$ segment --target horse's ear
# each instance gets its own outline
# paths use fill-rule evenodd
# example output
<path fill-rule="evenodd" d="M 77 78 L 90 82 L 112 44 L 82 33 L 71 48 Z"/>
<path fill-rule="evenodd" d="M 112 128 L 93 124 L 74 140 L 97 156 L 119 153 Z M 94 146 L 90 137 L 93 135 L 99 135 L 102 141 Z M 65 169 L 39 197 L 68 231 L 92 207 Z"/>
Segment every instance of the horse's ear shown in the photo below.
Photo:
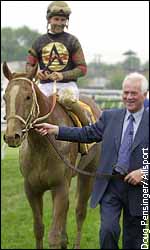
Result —
<path fill-rule="evenodd" d="M 31 71 L 27 73 L 27 78 L 31 80 L 34 78 L 35 78 L 35 77 L 37 73 L 38 68 L 38 64 L 36 64 L 32 69 Z"/>
<path fill-rule="evenodd" d="M 3 72 L 5 77 L 10 81 L 13 77 L 11 72 L 9 68 L 8 67 L 7 63 L 5 61 L 3 64 Z"/>

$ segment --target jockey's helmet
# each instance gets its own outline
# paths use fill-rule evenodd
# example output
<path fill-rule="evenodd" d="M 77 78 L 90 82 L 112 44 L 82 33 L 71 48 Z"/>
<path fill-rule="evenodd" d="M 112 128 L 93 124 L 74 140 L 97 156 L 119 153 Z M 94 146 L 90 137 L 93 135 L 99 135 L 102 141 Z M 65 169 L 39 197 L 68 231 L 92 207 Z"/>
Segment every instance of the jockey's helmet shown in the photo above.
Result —
<path fill-rule="evenodd" d="M 50 17 L 57 16 L 63 16 L 67 18 L 68 20 L 71 13 L 71 10 L 67 3 L 63 1 L 54 1 L 48 6 L 47 11 L 47 13 L 46 18 L 49 19 Z"/>

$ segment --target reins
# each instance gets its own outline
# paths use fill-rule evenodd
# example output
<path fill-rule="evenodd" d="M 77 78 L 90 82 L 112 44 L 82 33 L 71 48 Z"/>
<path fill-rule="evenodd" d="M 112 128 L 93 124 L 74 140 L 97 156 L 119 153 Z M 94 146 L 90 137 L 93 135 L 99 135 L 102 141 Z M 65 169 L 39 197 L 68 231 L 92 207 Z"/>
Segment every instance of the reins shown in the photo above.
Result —
<path fill-rule="evenodd" d="M 97 178 L 95 177 L 99 178 L 116 179 L 116 178 L 123 179 L 124 179 L 124 176 L 120 174 L 115 174 L 115 175 L 104 173 L 101 174 L 97 172 L 93 173 L 83 170 L 82 170 L 78 168 L 73 166 L 62 154 L 58 149 L 56 146 L 55 142 L 54 137 L 50 136 L 52 135 L 47 134 L 46 136 L 48 140 L 51 144 L 61 159 L 65 164 L 66 167 L 70 168 L 75 171 L 79 173 L 80 174 L 81 174 L 92 177 Z"/>

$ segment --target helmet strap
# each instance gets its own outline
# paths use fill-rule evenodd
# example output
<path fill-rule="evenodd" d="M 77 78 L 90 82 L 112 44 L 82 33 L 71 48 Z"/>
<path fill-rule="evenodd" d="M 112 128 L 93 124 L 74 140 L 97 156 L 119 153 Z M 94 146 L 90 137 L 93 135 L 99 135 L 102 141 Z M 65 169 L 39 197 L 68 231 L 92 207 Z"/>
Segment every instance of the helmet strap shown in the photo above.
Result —
<path fill-rule="evenodd" d="M 51 27 L 50 23 L 47 22 L 47 33 L 49 33 L 51 29 Z"/>
<path fill-rule="evenodd" d="M 68 29 L 69 25 L 69 20 L 67 19 L 65 27 Z"/>

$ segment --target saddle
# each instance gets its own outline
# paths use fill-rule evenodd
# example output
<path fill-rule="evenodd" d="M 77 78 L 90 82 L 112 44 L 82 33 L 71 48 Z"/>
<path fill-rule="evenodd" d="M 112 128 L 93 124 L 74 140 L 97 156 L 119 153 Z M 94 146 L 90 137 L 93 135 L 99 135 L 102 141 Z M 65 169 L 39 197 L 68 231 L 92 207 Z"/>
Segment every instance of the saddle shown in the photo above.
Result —
<path fill-rule="evenodd" d="M 81 127 L 92 124 L 96 122 L 94 115 L 90 107 L 90 106 L 85 103 L 81 101 L 79 101 L 75 103 L 70 103 L 70 105 L 65 105 L 59 102 L 60 105 L 64 108 L 67 113 L 71 118 L 75 127 Z M 95 143 L 96 142 L 88 144 L 82 143 L 77 144 L 79 145 L 79 147 L 78 152 L 82 154 L 80 155 L 84 155 L 87 154 L 89 150 Z"/>

